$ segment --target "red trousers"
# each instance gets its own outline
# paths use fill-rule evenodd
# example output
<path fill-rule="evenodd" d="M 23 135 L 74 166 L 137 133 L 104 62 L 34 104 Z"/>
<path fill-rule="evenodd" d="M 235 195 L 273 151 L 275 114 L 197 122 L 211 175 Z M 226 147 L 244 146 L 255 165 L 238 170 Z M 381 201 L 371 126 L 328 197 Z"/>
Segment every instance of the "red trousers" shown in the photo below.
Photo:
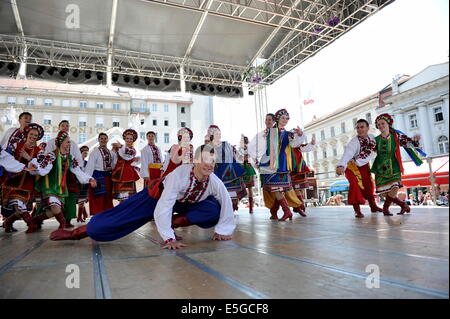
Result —
<path fill-rule="evenodd" d="M 349 189 L 348 204 L 352 205 L 354 204 L 358 204 L 362 205 L 365 204 L 366 200 L 370 200 L 375 198 L 373 181 L 371 178 L 371 176 L 369 164 L 359 167 L 359 169 L 362 179 L 362 183 L 365 189 L 361 189 L 358 183 L 358 179 L 352 171 L 347 168 L 345 171 L 345 175 L 349 182 Z"/>
<path fill-rule="evenodd" d="M 98 197 L 94 197 L 94 192 L 92 188 L 93 187 L 89 187 L 88 195 L 89 211 L 90 215 L 94 215 L 104 211 L 113 207 L 112 183 L 111 177 L 105 177 L 106 194 Z"/>

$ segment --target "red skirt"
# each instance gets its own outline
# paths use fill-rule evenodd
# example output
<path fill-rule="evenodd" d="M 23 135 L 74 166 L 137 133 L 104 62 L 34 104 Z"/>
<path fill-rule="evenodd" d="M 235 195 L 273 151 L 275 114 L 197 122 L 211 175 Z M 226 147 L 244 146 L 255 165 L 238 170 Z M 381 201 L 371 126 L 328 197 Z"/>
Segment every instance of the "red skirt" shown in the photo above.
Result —
<path fill-rule="evenodd" d="M 113 207 L 112 183 L 111 177 L 105 175 L 104 179 L 106 191 L 106 194 L 98 197 L 94 197 L 94 190 L 89 186 L 88 194 L 89 208 L 90 215 L 94 215 L 109 209 Z"/>

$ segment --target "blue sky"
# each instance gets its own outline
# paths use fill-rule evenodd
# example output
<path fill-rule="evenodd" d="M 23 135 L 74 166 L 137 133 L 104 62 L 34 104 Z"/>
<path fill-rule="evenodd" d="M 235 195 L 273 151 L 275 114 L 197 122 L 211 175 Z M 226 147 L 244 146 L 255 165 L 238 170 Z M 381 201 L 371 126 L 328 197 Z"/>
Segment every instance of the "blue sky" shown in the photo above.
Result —
<path fill-rule="evenodd" d="M 288 126 L 300 124 L 300 102 L 309 98 L 315 99 L 315 103 L 304 107 L 303 123 L 309 122 L 314 115 L 321 116 L 380 90 L 388 84 L 396 74 L 414 75 L 430 65 L 448 61 L 449 49 L 448 35 L 449 19 L 449 0 L 397 0 L 381 10 L 276 82 L 267 89 L 268 103 L 268 110 L 273 112 L 280 108 L 287 108 L 291 115 L 291 120 Z M 223 134 L 233 143 L 237 143 L 240 134 L 238 127 L 245 134 L 252 135 L 256 127 L 254 117 L 254 99 L 249 97 L 240 100 L 232 99 L 215 99 L 215 122 L 223 127 Z"/>

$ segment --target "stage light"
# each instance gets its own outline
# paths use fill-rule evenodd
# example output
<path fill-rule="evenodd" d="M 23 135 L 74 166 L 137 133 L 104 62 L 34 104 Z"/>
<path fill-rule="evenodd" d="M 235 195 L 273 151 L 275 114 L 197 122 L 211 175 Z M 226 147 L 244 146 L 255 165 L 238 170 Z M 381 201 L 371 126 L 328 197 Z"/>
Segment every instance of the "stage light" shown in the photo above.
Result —
<path fill-rule="evenodd" d="M 151 83 L 151 79 L 148 77 L 144 77 L 144 81 L 145 85 L 149 86 Z"/>
<path fill-rule="evenodd" d="M 130 76 L 126 75 L 123 77 L 123 79 L 125 83 L 129 83 L 130 81 Z"/>
<path fill-rule="evenodd" d="M 213 85 L 209 84 L 208 87 L 209 90 L 212 94 L 215 90 L 215 89 Z"/>
<path fill-rule="evenodd" d="M 7 68 L 9 71 L 13 71 L 14 70 L 16 66 L 15 63 L 11 63 L 13 62 L 9 63 L 8 62 Z"/>
<path fill-rule="evenodd" d="M 240 89 L 238 88 L 234 88 L 233 90 L 236 95 L 240 94 Z"/>
<path fill-rule="evenodd" d="M 38 66 L 35 71 L 38 75 L 43 75 L 41 74 L 45 71 L 46 67 L 44 66 Z"/>
<path fill-rule="evenodd" d="M 206 90 L 206 86 L 204 84 L 200 84 L 200 89 L 201 91 L 205 91 Z"/>
<path fill-rule="evenodd" d="M 69 69 L 67 68 L 62 68 L 59 73 L 62 77 L 66 76 L 69 71 Z"/>
<path fill-rule="evenodd" d="M 0 61 L 0 69 L 4 67 L 3 66 L 6 64 L 2 61 Z"/>
<path fill-rule="evenodd" d="M 198 87 L 197 84 L 193 83 L 195 84 L 191 84 L 191 88 L 193 91 L 197 90 Z"/>
<path fill-rule="evenodd" d="M 102 81 L 103 79 L 103 73 L 101 72 L 96 72 L 96 76 L 97 80 Z"/>
<path fill-rule="evenodd" d="M 252 95 L 253 97 L 254 93 L 253 91 L 249 91 L 248 93 L 251 97 Z"/>
<path fill-rule="evenodd" d="M 75 69 L 72 74 L 73 77 L 77 78 L 79 76 L 80 72 L 80 70 L 79 69 Z"/>
<path fill-rule="evenodd" d="M 55 67 L 50 67 L 47 71 L 47 72 L 50 76 L 54 76 L 53 75 L 57 70 L 57 68 Z"/>
<path fill-rule="evenodd" d="M 231 88 L 230 87 L 226 87 L 225 90 L 228 94 L 229 93 L 231 92 Z"/>
<path fill-rule="evenodd" d="M 90 74 L 93 73 L 89 70 L 88 70 L 86 71 L 85 72 L 85 77 L 86 79 L 90 79 L 92 75 Z"/>
<path fill-rule="evenodd" d="M 133 83 L 136 85 L 138 85 L 140 81 L 140 78 L 137 76 L 136 75 L 133 79 Z"/>
<path fill-rule="evenodd" d="M 155 79 L 154 82 L 157 87 L 160 83 L 160 80 L 159 79 Z"/>
<path fill-rule="evenodd" d="M 221 86 L 217 86 L 216 88 L 218 92 L 222 92 L 223 91 L 223 87 Z"/>
<path fill-rule="evenodd" d="M 167 86 L 172 82 L 168 79 L 164 79 L 163 81 L 166 86 Z"/>
<path fill-rule="evenodd" d="M 119 78 L 119 75 L 117 73 L 113 73 L 115 74 L 112 74 L 112 80 L 113 82 L 117 82 Z"/>

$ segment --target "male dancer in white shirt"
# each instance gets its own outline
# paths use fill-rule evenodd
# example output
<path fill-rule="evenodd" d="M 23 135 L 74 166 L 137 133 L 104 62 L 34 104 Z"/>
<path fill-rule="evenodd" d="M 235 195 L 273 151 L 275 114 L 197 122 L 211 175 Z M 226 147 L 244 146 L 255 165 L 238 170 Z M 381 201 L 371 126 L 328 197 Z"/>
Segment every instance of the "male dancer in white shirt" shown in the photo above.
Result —
<path fill-rule="evenodd" d="M 160 178 L 161 174 L 162 163 L 163 161 L 160 148 L 155 145 L 155 139 L 156 135 L 154 131 L 149 131 L 146 135 L 148 143 L 141 151 L 141 157 L 140 159 L 141 163 L 140 174 L 144 181 L 144 185 L 148 186 L 149 181 Z"/>
<path fill-rule="evenodd" d="M 368 134 L 369 130 L 369 123 L 363 119 L 359 119 L 356 124 L 357 136 L 351 139 L 345 148 L 344 154 L 342 158 L 339 162 L 336 168 L 336 174 L 341 175 L 345 173 L 345 175 L 349 182 L 349 188 L 348 203 L 352 205 L 354 209 L 356 218 L 360 218 L 364 217 L 359 206 L 368 201 L 372 212 L 382 212 L 381 208 L 377 206 L 375 199 L 373 180 L 370 171 L 370 161 L 376 156 L 376 143 L 373 134 Z"/>
<path fill-rule="evenodd" d="M 215 162 L 214 149 L 208 145 L 203 145 L 196 150 L 194 164 L 188 164 L 180 165 L 166 176 L 160 183 L 156 183 L 150 188 L 146 188 L 122 202 L 117 206 L 93 217 L 88 224 L 72 231 L 59 229 L 51 234 L 51 240 L 75 240 L 84 238 L 88 236 L 97 241 L 111 241 L 122 237 L 141 227 L 150 220 L 154 219 L 158 231 L 164 242 L 163 248 L 170 249 L 179 249 L 187 245 L 177 240 L 173 228 L 173 221 L 179 215 L 184 216 L 188 223 L 204 228 L 215 227 L 213 240 L 230 240 L 236 225 L 230 195 L 221 180 L 213 173 Z M 181 163 L 185 154 L 177 155 L 179 152 L 174 152 L 171 159 L 176 165 Z M 173 212 L 178 212 L 177 216 L 173 217 Z"/>
<path fill-rule="evenodd" d="M 89 187 L 88 193 L 89 213 L 92 216 L 113 207 L 112 183 L 111 178 L 112 170 L 115 166 L 117 162 L 117 153 L 112 151 L 107 148 L 108 139 L 108 135 L 104 133 L 100 133 L 98 137 L 99 146 L 96 147 L 90 151 L 89 158 L 84 170 L 89 175 L 96 179 L 97 183 L 97 187 L 93 188 Z"/>

